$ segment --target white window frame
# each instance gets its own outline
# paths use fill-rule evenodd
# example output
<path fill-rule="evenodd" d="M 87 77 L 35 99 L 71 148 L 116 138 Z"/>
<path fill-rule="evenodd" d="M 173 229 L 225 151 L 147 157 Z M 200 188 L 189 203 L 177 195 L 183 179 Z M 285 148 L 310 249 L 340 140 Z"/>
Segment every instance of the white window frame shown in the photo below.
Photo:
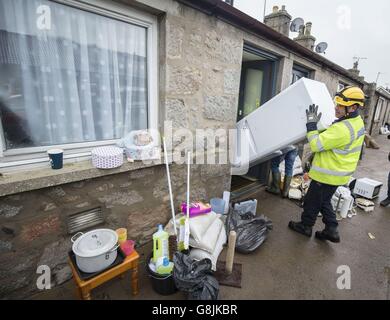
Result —
<path fill-rule="evenodd" d="M 384 99 L 380 97 L 378 100 L 377 106 L 375 112 L 374 118 L 374 122 L 378 122 L 380 121 L 380 117 L 382 112 L 382 109 L 385 103 L 385 101 Z"/>
<path fill-rule="evenodd" d="M 146 28 L 147 40 L 146 46 L 147 50 L 147 79 L 148 103 L 147 118 L 148 128 L 154 131 L 158 129 L 158 26 L 157 17 L 151 14 L 143 12 L 123 4 L 115 3 L 108 0 L 48 0 L 58 3 L 103 16 Z M 48 161 L 46 154 L 47 150 L 54 147 L 64 149 L 64 159 L 71 161 L 76 161 L 88 159 L 91 154 L 91 149 L 97 146 L 110 145 L 116 144 L 120 139 L 66 144 L 24 148 L 8 150 L 5 149 L 4 131 L 0 120 L 0 169 L 11 170 L 17 169 L 21 166 L 28 168 L 37 163 L 44 163 Z"/>

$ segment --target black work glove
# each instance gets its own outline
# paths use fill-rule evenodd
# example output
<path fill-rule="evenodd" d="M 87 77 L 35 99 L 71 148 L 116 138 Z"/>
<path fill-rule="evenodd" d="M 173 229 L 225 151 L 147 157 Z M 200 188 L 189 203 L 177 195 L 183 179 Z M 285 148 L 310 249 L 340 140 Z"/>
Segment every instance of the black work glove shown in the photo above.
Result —
<path fill-rule="evenodd" d="M 318 109 L 319 107 L 313 104 L 308 107 L 310 108 L 306 110 L 307 122 L 307 130 L 308 132 L 318 130 L 317 125 L 320 120 L 322 116 L 322 112 L 318 114 Z"/>

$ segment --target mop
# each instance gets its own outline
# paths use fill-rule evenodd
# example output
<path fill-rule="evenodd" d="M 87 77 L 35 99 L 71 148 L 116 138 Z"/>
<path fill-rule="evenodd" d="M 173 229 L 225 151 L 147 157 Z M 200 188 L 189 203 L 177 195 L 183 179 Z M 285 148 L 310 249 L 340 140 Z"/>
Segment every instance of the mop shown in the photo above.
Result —
<path fill-rule="evenodd" d="M 189 247 L 189 239 L 190 235 L 189 222 L 190 200 L 190 168 L 191 156 L 191 152 L 188 152 L 187 171 L 187 208 L 186 217 L 181 219 L 180 221 L 180 225 L 179 246 L 179 250 L 182 251 L 188 251 Z"/>
<path fill-rule="evenodd" d="M 165 161 L 168 180 L 168 185 L 170 198 L 172 217 L 173 224 L 174 226 L 174 230 L 175 234 L 169 236 L 169 260 L 172 261 L 174 253 L 177 251 L 177 232 L 176 225 L 175 212 L 173 196 L 171 182 L 169 166 L 167 150 L 166 145 L 165 139 L 163 136 L 163 144 Z"/>

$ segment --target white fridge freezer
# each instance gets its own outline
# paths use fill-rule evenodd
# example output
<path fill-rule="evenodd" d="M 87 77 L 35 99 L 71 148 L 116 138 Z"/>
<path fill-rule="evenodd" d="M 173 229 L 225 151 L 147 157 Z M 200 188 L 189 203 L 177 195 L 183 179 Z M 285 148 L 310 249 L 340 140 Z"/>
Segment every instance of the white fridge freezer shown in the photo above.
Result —
<path fill-rule="evenodd" d="M 318 125 L 319 130 L 322 131 L 329 127 L 335 120 L 334 102 L 325 84 L 320 82 L 304 78 L 302 78 L 270 100 L 255 111 L 237 123 L 237 133 L 235 139 L 236 151 L 234 155 L 233 166 L 233 175 L 234 173 L 234 168 L 238 168 L 259 163 L 268 156 L 291 145 L 305 139 L 307 133 L 306 124 L 306 110 L 312 104 L 318 105 L 323 117 Z"/>

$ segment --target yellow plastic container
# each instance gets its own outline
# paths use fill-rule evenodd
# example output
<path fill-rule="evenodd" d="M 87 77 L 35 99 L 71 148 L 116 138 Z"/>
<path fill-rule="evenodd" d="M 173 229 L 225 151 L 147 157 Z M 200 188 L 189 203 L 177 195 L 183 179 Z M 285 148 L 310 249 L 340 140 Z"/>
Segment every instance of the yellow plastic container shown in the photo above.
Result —
<path fill-rule="evenodd" d="M 125 228 L 119 228 L 121 229 L 117 229 L 116 232 L 118 236 L 118 243 L 121 244 L 127 241 L 127 229 Z"/>

